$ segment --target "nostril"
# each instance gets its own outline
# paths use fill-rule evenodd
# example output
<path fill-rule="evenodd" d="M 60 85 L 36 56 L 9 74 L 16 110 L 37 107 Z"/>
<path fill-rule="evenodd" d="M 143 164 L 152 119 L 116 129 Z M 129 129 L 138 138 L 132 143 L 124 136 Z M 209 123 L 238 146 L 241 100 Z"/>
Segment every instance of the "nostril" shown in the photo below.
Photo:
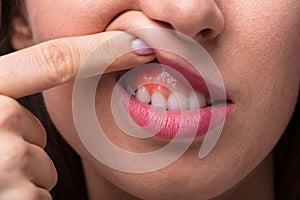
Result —
<path fill-rule="evenodd" d="M 203 38 L 207 38 L 211 37 L 213 30 L 208 28 L 204 29 L 200 32 L 200 34 Z"/>

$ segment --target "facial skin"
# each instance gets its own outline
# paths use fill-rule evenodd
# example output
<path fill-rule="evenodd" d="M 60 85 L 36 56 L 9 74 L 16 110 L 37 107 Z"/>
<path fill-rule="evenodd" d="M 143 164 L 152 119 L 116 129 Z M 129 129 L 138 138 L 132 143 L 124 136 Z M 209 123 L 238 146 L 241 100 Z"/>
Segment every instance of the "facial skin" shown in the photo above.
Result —
<path fill-rule="evenodd" d="M 105 185 L 106 190 L 114 191 L 115 186 L 120 188 L 128 193 L 143 199 L 206 199 L 215 197 L 230 189 L 242 180 L 248 174 L 271 152 L 274 146 L 280 138 L 290 119 L 298 96 L 300 71 L 300 60 L 298 54 L 300 50 L 300 5 L 298 0 L 257 1 L 251 0 L 238 1 L 234 0 L 227 1 L 193 0 L 188 1 L 180 0 L 171 1 L 151 0 L 92 0 L 86 1 L 72 0 L 53 0 L 49 1 L 33 0 L 25 0 L 28 23 L 31 30 L 34 44 L 60 37 L 84 35 L 99 33 L 105 31 L 122 30 L 126 31 L 134 28 L 153 27 L 161 27 L 172 28 L 185 34 L 202 44 L 214 59 L 223 78 L 226 89 L 234 103 L 233 111 L 226 123 L 220 140 L 211 153 L 203 159 L 198 159 L 199 144 L 194 145 L 177 161 L 166 168 L 152 173 L 140 174 L 129 174 L 116 171 L 109 168 L 96 161 L 83 147 L 77 135 L 72 118 L 72 92 L 73 82 L 44 92 L 47 107 L 53 121 L 64 137 L 79 154 L 83 160 L 87 177 L 95 177 L 87 183 L 89 188 L 96 188 L 91 183 L 96 182 Z M 116 144 L 129 151 L 144 152 L 159 148 L 163 144 L 155 141 L 141 141 L 124 135 L 118 128 L 114 126 L 111 117 L 105 117 L 102 122 L 110 127 L 108 137 Z M 96 101 L 96 110 L 100 110 L 98 115 L 109 116 L 110 100 L 109 95 L 113 87 L 114 74 L 107 74 L 103 78 L 98 90 Z M 16 37 L 12 44 L 18 44 L 23 42 Z M 96 189 L 100 191 L 105 187 L 101 185 Z M 209 32 L 200 32 L 210 28 Z M 94 196 L 94 189 L 90 189 Z M 181 13 L 175 15 L 169 13 Z"/>

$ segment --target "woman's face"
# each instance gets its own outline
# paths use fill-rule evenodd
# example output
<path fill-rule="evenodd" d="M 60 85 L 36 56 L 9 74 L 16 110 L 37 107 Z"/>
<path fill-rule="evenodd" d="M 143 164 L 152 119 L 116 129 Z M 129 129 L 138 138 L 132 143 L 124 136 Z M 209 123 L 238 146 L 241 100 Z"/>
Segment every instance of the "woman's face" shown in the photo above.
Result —
<path fill-rule="evenodd" d="M 147 27 L 164 27 L 174 29 L 191 37 L 204 46 L 216 63 L 223 79 L 226 90 L 233 104 L 232 111 L 225 124 L 220 140 L 209 155 L 203 159 L 198 159 L 197 154 L 201 143 L 195 142 L 181 158 L 166 168 L 154 172 L 142 174 L 132 174 L 119 172 L 106 167 L 94 159 L 87 152 L 80 141 L 73 122 L 71 105 L 73 82 L 44 92 L 45 101 L 52 119 L 64 137 L 89 165 L 113 184 L 138 197 L 149 199 L 206 199 L 211 198 L 224 192 L 239 182 L 265 158 L 280 138 L 288 123 L 293 111 L 296 102 L 299 89 L 300 65 L 300 5 L 298 0 L 245 0 L 241 1 L 235 0 L 224 1 L 218 0 L 175 0 L 171 1 L 155 0 L 53 0 L 49 1 L 33 0 L 26 0 L 26 6 L 29 22 L 35 43 L 61 37 L 93 34 L 107 31 L 120 30 L 127 31 L 131 29 Z M 113 122 L 110 112 L 110 97 L 115 81 L 116 74 L 112 73 L 104 76 L 99 87 L 96 99 L 96 108 L 98 116 L 105 116 L 101 122 L 108 130 L 107 135 L 116 144 L 126 150 L 136 152 L 144 152 L 159 148 L 166 143 L 158 139 L 139 140 L 124 134 Z"/>

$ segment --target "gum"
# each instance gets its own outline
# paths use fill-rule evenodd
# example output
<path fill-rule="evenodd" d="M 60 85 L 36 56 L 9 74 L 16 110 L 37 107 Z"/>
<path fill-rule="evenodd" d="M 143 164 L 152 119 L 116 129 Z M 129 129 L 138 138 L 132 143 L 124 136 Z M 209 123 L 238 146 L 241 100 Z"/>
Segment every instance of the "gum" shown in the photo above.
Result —
<path fill-rule="evenodd" d="M 153 83 L 149 83 L 151 84 L 146 84 L 142 86 L 144 87 L 148 90 L 151 95 L 156 92 L 158 92 L 163 93 L 161 94 L 167 98 L 168 98 L 171 93 L 171 91 L 166 87 L 159 84 Z"/>
<path fill-rule="evenodd" d="M 127 91 L 131 93 L 141 87 L 145 87 L 151 94 L 156 91 L 161 91 L 166 98 L 173 92 L 180 92 L 188 96 L 193 90 L 189 83 L 187 79 L 183 77 L 180 73 L 173 69 L 167 66 L 157 63 L 149 63 L 145 65 L 131 70 L 124 74 L 122 78 L 121 85 L 128 90 Z"/>

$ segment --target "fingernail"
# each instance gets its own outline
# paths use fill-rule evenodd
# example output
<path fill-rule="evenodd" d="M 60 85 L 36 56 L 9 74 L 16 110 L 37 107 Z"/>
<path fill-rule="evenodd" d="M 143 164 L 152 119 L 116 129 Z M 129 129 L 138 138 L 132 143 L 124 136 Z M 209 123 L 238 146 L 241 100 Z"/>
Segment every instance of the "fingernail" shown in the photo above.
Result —
<path fill-rule="evenodd" d="M 153 49 L 152 49 L 142 40 L 138 38 L 133 40 L 131 45 L 132 51 L 133 49 L 135 53 L 139 55 L 147 55 L 152 54 L 154 53 Z"/>

